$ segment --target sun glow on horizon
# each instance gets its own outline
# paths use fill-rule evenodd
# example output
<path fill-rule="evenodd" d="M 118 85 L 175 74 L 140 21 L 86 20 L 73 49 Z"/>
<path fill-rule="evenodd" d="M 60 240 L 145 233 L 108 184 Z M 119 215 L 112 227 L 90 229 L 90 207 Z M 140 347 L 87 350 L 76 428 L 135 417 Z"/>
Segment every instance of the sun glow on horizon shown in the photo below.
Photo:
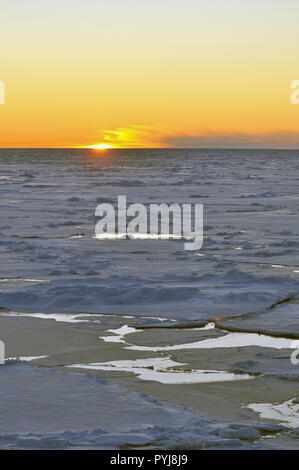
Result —
<path fill-rule="evenodd" d="M 108 144 L 102 143 L 100 144 L 96 144 L 83 147 L 85 148 L 101 150 L 111 149 L 114 148 L 113 146 Z"/>
<path fill-rule="evenodd" d="M 87 145 L 82 145 L 78 148 L 94 149 L 96 150 L 117 149 L 140 148 L 162 148 L 166 146 L 163 142 L 163 138 L 167 133 L 145 125 L 130 125 L 126 127 L 119 127 L 112 129 L 101 129 L 98 136 L 93 138 L 100 141 L 100 143 Z"/>

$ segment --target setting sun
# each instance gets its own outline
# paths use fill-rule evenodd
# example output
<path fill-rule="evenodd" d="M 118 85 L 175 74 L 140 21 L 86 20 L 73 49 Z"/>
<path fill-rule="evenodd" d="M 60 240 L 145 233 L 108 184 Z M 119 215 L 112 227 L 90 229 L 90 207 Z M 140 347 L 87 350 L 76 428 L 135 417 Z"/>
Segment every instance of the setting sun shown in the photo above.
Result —
<path fill-rule="evenodd" d="M 95 149 L 102 150 L 106 149 L 110 149 L 114 147 L 113 146 L 108 144 L 102 143 L 103 144 L 98 144 L 87 146 L 84 148 Z"/>

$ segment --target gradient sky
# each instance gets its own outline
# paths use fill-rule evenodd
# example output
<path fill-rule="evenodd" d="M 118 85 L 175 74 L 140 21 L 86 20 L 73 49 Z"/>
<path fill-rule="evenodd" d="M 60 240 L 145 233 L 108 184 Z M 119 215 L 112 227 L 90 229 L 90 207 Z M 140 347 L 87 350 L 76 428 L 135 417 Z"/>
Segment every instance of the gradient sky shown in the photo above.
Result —
<path fill-rule="evenodd" d="M 83 0 L 1 0 L 0 53 L 0 78 L 6 85 L 6 105 L 0 105 L 0 147 L 50 147 L 85 146 L 104 143 L 119 147 L 187 147 L 256 146 L 299 147 L 299 105 L 291 105 L 290 98 L 292 81 L 299 78 L 299 0 Z"/>

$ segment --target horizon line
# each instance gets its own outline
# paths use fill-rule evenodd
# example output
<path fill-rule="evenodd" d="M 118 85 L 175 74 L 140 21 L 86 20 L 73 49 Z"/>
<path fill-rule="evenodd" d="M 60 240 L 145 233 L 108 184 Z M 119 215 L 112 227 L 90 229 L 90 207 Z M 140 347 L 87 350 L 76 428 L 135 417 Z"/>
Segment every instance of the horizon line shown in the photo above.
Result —
<path fill-rule="evenodd" d="M 81 150 L 97 152 L 107 152 L 117 150 L 299 150 L 299 143 L 297 147 L 273 147 L 269 146 L 257 147 L 201 147 L 115 147 L 103 149 L 99 149 L 82 147 L 0 147 L 0 151 L 3 150 Z"/>

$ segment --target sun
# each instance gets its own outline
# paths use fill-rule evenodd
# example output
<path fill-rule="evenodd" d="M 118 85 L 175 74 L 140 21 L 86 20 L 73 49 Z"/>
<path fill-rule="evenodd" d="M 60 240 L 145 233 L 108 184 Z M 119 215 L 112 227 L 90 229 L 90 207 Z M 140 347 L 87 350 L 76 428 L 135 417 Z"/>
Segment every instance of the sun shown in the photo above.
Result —
<path fill-rule="evenodd" d="M 98 144 L 86 146 L 86 148 L 93 149 L 103 150 L 108 149 L 112 149 L 113 147 L 111 145 L 103 143 L 99 144 Z"/>

